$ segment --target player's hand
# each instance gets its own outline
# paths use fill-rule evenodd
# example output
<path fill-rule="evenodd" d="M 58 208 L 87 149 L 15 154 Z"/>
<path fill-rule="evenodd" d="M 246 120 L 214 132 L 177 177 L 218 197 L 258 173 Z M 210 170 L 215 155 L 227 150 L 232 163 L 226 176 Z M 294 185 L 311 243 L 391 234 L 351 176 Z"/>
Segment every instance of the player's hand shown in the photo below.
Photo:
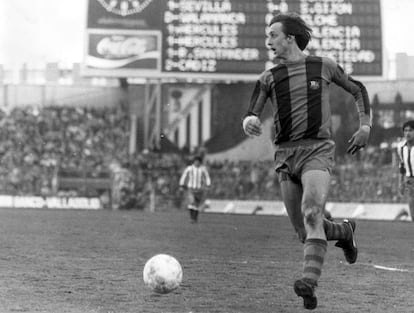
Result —
<path fill-rule="evenodd" d="M 357 152 L 361 149 L 365 147 L 368 142 L 369 137 L 370 133 L 370 127 L 366 125 L 362 125 L 357 132 L 353 134 L 353 135 L 349 141 L 350 145 L 347 150 L 347 152 L 351 154 L 355 154 Z"/>
<path fill-rule="evenodd" d="M 251 136 L 260 136 L 262 133 L 262 126 L 260 120 L 257 116 L 251 115 L 246 117 L 245 117 L 243 121 L 243 129 L 246 135 Z"/>

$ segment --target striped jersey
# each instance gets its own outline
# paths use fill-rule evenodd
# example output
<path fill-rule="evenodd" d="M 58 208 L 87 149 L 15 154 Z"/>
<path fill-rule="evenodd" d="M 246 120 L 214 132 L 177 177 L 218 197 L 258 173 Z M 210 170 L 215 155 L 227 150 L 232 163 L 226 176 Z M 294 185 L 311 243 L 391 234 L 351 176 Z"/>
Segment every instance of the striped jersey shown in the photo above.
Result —
<path fill-rule="evenodd" d="M 208 172 L 206 167 L 202 165 L 198 166 L 198 167 L 194 165 L 191 165 L 186 167 L 180 178 L 179 184 L 180 186 L 184 186 L 191 189 L 201 189 L 205 187 L 209 187 L 211 183 L 211 180 Z"/>
<path fill-rule="evenodd" d="M 322 139 L 331 138 L 331 110 L 329 100 L 329 83 L 335 83 L 354 96 L 361 125 L 371 125 L 371 112 L 368 95 L 364 85 L 347 75 L 339 65 L 332 60 L 325 57 L 308 56 L 301 61 L 277 65 L 261 74 L 255 86 L 250 102 L 247 115 L 253 115 L 260 116 L 268 99 L 271 103 L 274 117 L 275 139 L 275 144 L 309 138 Z"/>
<path fill-rule="evenodd" d="M 407 142 L 403 141 L 397 145 L 397 151 L 399 158 L 400 163 L 399 164 L 400 172 L 405 175 L 409 177 L 414 177 L 414 147 L 412 146 L 408 146 Z"/>

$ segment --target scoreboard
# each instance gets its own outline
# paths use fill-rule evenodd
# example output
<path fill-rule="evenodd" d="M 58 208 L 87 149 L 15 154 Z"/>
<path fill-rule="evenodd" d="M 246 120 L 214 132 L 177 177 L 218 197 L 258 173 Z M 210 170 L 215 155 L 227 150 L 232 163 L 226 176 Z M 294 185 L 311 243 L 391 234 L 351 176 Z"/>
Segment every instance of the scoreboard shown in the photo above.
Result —
<path fill-rule="evenodd" d="M 85 74 L 105 76 L 136 77 L 173 77 L 252 80 L 265 69 L 274 65 L 273 52 L 267 49 L 265 43 L 265 26 L 275 14 L 291 11 L 297 12 L 313 28 L 313 36 L 307 48 L 306 53 L 330 57 L 342 65 L 347 72 L 355 76 L 383 76 L 383 62 L 380 0 L 174 0 L 89 0 L 88 5 L 84 69 Z"/>

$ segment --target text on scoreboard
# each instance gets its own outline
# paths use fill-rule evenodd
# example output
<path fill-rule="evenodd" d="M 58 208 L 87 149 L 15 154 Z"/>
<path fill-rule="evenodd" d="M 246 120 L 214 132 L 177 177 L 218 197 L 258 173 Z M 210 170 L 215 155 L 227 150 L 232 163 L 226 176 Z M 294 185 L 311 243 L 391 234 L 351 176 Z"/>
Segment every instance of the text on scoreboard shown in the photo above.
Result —
<path fill-rule="evenodd" d="M 238 75 L 257 74 L 273 65 L 273 52 L 267 49 L 265 31 L 266 25 L 275 14 L 291 11 L 298 13 L 313 28 L 313 36 L 307 48 L 307 53 L 330 57 L 343 66 L 347 72 L 354 75 L 375 76 L 382 75 L 383 69 L 381 18 L 380 0 L 209 0 L 118 0 L 89 0 L 88 13 L 87 34 L 94 35 L 98 31 L 103 41 L 106 34 L 114 42 L 113 33 L 117 32 L 119 40 L 131 36 L 143 38 L 141 32 L 154 31 L 159 33 L 161 43 L 157 45 L 158 53 L 142 55 L 143 51 L 150 50 L 126 40 L 128 47 L 116 50 L 124 53 L 116 55 L 113 48 L 110 55 L 97 55 L 98 50 L 88 42 L 88 48 L 94 53 L 93 58 L 100 61 L 88 65 L 92 68 L 104 70 L 118 71 L 127 71 L 138 76 L 142 73 L 149 74 L 175 73 L 212 74 L 234 74 Z M 160 64 L 144 71 L 141 67 L 149 64 Z M 119 67 L 108 66 L 118 63 Z M 144 43 L 149 41 L 139 40 Z M 105 53 L 106 49 L 100 49 Z"/>

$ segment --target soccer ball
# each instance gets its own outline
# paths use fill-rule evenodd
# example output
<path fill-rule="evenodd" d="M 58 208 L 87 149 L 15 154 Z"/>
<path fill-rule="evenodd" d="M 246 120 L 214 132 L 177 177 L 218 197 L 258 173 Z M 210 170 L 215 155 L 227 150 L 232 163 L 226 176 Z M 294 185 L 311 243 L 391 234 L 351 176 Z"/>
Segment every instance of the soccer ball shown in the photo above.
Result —
<path fill-rule="evenodd" d="M 169 255 L 165 254 L 157 254 L 148 260 L 145 265 L 143 271 L 143 278 L 145 285 L 154 291 L 158 293 L 165 294 L 170 292 L 178 288 L 182 281 L 183 272 L 180 263 L 173 257 Z"/>

